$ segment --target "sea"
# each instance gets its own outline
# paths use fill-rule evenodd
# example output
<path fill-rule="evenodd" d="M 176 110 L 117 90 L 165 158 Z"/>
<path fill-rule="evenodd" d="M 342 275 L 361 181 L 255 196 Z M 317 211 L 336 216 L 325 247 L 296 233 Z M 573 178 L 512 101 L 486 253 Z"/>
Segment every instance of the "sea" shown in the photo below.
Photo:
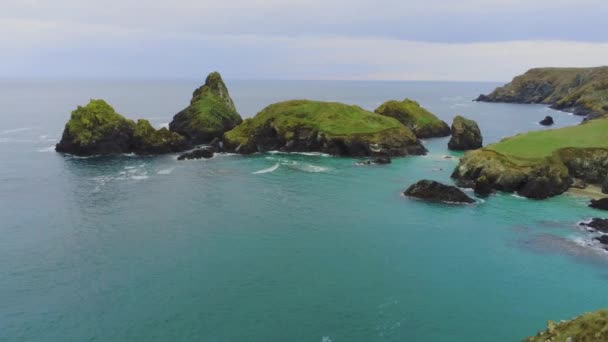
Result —
<path fill-rule="evenodd" d="M 273 152 L 248 156 L 221 153 L 208 160 L 177 161 L 177 155 L 145 156 L 127 155 L 81 158 L 53 151 L 72 110 L 94 98 L 103 98 L 128 118 L 147 118 L 157 127 L 167 126 L 173 115 L 188 104 L 193 91 L 203 79 L 184 80 L 0 80 L 0 341 L 133 341 L 288 342 L 449 341 L 485 342 L 518 341 L 545 328 L 547 320 L 560 320 L 608 306 L 608 253 L 589 244 L 590 236 L 576 223 L 603 213 L 587 207 L 588 198 L 566 194 L 540 202 L 504 192 L 465 206 L 431 204 L 406 198 L 401 193 L 420 178 L 452 183 L 450 175 L 463 154 L 447 150 L 448 138 L 426 139 L 428 155 L 393 159 L 392 165 L 360 166 L 355 159 L 312 153 L 289 154 Z M 270 103 L 299 98 L 344 102 L 372 110 L 386 100 L 412 98 L 449 123 L 458 114 L 478 121 L 486 145 L 525 131 L 546 129 L 537 123 L 548 114 L 554 117 L 557 127 L 578 124 L 582 118 L 537 105 L 478 103 L 471 100 L 494 89 L 500 83 L 226 80 L 232 97 L 242 117 L 251 117 Z"/>

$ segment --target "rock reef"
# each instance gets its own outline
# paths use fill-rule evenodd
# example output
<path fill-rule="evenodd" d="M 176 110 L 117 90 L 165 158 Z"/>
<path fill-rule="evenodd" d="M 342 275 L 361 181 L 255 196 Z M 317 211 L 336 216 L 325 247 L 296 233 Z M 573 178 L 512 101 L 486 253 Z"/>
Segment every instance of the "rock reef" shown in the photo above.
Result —
<path fill-rule="evenodd" d="M 459 150 L 461 151 L 477 149 L 482 147 L 483 140 L 480 129 L 475 121 L 467 119 L 461 116 L 456 116 L 453 121 L 451 128 L 452 136 L 448 144 L 448 148 L 452 150 Z"/>
<path fill-rule="evenodd" d="M 215 138 L 221 138 L 224 133 L 232 129 L 242 122 L 242 118 L 238 113 L 230 96 L 228 90 L 219 73 L 213 72 L 207 76 L 205 84 L 194 91 L 190 105 L 175 115 L 169 126 L 170 130 L 184 136 L 195 144 L 207 143 L 211 141 Z"/>
<path fill-rule="evenodd" d="M 537 68 L 529 70 L 525 74 L 515 77 L 510 83 L 498 88 L 488 95 L 480 95 L 476 101 L 491 102 L 499 102 L 533 104 L 546 104 L 555 109 L 570 112 L 579 115 L 587 115 L 591 118 L 596 118 L 608 114 L 608 67 L 596 67 L 592 68 Z"/>
<path fill-rule="evenodd" d="M 359 107 L 340 103 L 305 100 L 292 100 L 269 105 L 254 117 L 244 120 L 240 125 L 224 134 L 223 147 L 225 151 L 246 154 L 276 150 L 287 152 L 321 152 L 339 156 L 370 156 L 383 155 L 394 156 L 421 155 L 427 152 L 411 130 L 395 119 L 369 112 Z"/>
<path fill-rule="evenodd" d="M 417 102 L 409 99 L 401 101 L 388 101 L 379 106 L 374 112 L 378 114 L 394 118 L 412 130 L 417 137 L 421 139 L 437 137 L 442 137 L 449 136 L 451 132 L 449 127 L 446 123 L 424 108 Z"/>
<path fill-rule="evenodd" d="M 409 187 L 404 193 L 406 196 L 432 202 L 436 202 L 458 204 L 474 203 L 475 201 L 464 193 L 463 191 L 456 187 L 447 185 L 431 180 L 421 180 Z"/>

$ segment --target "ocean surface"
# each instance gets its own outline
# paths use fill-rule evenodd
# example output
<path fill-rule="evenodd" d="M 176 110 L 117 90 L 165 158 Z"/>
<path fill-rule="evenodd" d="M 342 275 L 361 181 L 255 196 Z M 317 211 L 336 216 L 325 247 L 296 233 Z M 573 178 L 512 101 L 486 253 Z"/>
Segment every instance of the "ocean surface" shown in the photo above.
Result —
<path fill-rule="evenodd" d="M 396 159 L 388 166 L 358 166 L 355 159 L 306 154 L 218 155 L 211 160 L 177 161 L 175 155 L 152 157 L 124 156 L 80 158 L 58 154 L 53 149 L 72 110 L 94 98 L 104 98 L 128 118 L 148 118 L 157 128 L 168 123 L 174 114 L 188 104 L 192 92 L 202 81 L 0 81 L 0 341 L 300 341 L 304 342 L 411 341 L 518 341 L 544 327 L 547 320 L 567 319 L 584 312 L 608 306 L 608 255 L 585 245 L 587 237 L 576 225 L 579 220 L 603 214 L 586 207 L 587 199 L 566 194 L 546 201 L 534 201 L 503 193 L 469 206 L 436 205 L 407 199 L 400 193 L 422 177 L 448 182 L 460 154 L 447 151 L 447 138 L 425 140 L 429 155 Z M 372 109 L 387 99 L 413 98 L 448 122 L 458 113 L 478 121 L 487 144 L 523 131 L 544 129 L 536 123 L 550 113 L 559 127 L 578 123 L 581 118 L 536 105 L 489 104 L 471 102 L 478 94 L 490 92 L 498 83 L 254 81 L 226 81 L 238 109 L 247 118 L 272 102 L 296 98 L 341 101 Z"/>

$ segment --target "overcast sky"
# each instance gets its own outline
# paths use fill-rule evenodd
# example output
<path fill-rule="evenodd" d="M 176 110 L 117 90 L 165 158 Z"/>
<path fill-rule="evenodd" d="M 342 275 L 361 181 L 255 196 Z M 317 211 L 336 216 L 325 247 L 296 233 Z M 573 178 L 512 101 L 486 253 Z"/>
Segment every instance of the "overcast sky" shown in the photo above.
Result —
<path fill-rule="evenodd" d="M 225 77 L 235 79 L 341 79 L 505 81 L 534 66 L 594 66 L 608 64 L 608 0 L 295 0 L 289 1 L 265 0 L 0 0 L 0 78 L 199 78 L 211 70 L 220 70 Z"/>

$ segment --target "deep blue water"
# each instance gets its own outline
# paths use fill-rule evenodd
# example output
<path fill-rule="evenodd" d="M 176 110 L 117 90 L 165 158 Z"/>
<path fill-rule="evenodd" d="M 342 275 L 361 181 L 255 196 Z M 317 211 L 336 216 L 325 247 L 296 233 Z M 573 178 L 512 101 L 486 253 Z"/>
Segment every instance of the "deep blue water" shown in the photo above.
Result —
<path fill-rule="evenodd" d="M 429 156 L 397 159 L 389 166 L 361 167 L 352 159 L 313 155 L 266 154 L 250 156 L 220 155 L 210 160 L 178 162 L 175 155 L 155 157 L 132 156 L 77 158 L 57 154 L 53 150 L 71 110 L 93 98 L 104 98 L 128 118 L 146 117 L 159 127 L 187 104 L 197 81 L 0 81 L 0 341 L 349 341 L 516 341 L 543 328 L 547 319 L 563 319 L 608 305 L 608 258 L 583 244 L 584 235 L 576 226 L 576 221 L 600 214 L 586 207 L 586 199 L 567 195 L 538 202 L 503 193 L 465 207 L 428 204 L 403 198 L 400 194 L 410 184 L 424 177 L 447 182 L 460 154 L 446 151 L 447 138 L 426 140 Z M 448 122 L 458 113 L 478 121 L 486 143 L 523 131 L 542 128 L 535 123 L 550 113 L 559 127 L 580 122 L 580 118 L 539 106 L 475 103 L 470 100 L 498 85 L 490 83 L 380 82 L 227 81 L 238 110 L 247 118 L 274 101 L 296 98 L 342 101 L 373 109 L 387 99 L 413 98 Z"/>

